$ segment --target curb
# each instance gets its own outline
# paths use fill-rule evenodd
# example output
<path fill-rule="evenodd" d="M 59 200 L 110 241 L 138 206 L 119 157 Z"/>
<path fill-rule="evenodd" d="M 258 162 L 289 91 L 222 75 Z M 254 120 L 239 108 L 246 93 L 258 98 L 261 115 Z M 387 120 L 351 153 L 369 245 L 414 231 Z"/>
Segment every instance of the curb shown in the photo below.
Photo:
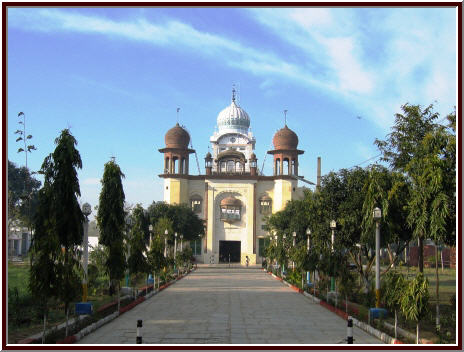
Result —
<path fill-rule="evenodd" d="M 96 322 L 89 325 L 78 332 L 74 335 L 71 335 L 63 339 L 56 342 L 56 344 L 72 344 L 78 341 L 84 337 L 97 329 L 103 325 L 113 320 L 122 314 L 130 310 L 139 304 L 145 301 L 176 282 L 177 281 L 183 278 L 195 270 L 195 269 L 189 271 L 183 275 L 178 277 L 172 281 L 160 286 L 159 290 L 154 289 L 150 292 L 145 295 L 138 298 L 134 301 L 124 307 L 120 308 L 119 312 L 117 311 L 103 318 Z M 29 344 L 40 343 L 41 339 L 30 337 L 19 341 L 18 344 Z M 111 302 L 99 308 L 98 311 L 104 310 L 117 304 L 117 301 Z"/>
<path fill-rule="evenodd" d="M 346 321 L 349 315 L 345 312 L 314 296 L 291 284 L 280 278 L 274 274 L 263 269 L 266 272 L 272 276 L 288 286 L 292 289 L 302 294 L 307 297 L 312 299 L 323 307 L 334 313 Z M 360 321 L 353 317 L 353 324 L 362 330 L 376 337 L 382 341 L 388 344 L 403 344 L 403 342 L 397 339 L 393 338 L 387 334 L 380 331 L 365 323 Z M 421 339 L 424 343 L 434 343 L 428 340 Z"/>

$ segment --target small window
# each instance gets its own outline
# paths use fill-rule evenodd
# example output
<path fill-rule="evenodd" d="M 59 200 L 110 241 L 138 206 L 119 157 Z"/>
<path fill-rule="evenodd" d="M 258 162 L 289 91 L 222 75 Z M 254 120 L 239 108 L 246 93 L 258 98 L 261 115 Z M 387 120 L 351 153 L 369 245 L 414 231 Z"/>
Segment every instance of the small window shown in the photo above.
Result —
<path fill-rule="evenodd" d="M 268 197 L 264 197 L 260 199 L 260 213 L 264 215 L 268 215 L 272 213 L 272 199 L 271 199 Z"/>
<path fill-rule="evenodd" d="M 239 149 L 240 151 L 244 151 L 245 149 L 245 147 L 240 147 Z"/>
<path fill-rule="evenodd" d="M 202 212 L 202 200 L 200 196 L 193 196 L 191 199 L 191 208 L 194 213 L 198 213 L 197 214 Z"/>

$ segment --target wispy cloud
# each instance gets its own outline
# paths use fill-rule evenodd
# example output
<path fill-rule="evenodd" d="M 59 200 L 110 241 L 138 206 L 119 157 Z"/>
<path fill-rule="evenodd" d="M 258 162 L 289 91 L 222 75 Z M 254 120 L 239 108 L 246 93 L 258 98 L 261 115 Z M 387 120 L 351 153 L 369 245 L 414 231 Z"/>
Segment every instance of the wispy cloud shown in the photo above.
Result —
<path fill-rule="evenodd" d="M 455 81 L 456 71 L 455 26 L 449 24 L 455 21 L 452 10 L 444 11 L 402 9 L 377 9 L 363 12 L 358 9 L 291 8 L 287 9 L 252 9 L 246 10 L 252 19 L 267 28 L 282 41 L 294 46 L 299 52 L 298 61 L 278 54 L 278 48 L 271 51 L 261 49 L 259 44 L 246 45 L 237 40 L 197 29 L 190 25 L 173 19 L 165 19 L 159 22 L 150 22 L 144 18 L 128 20 L 115 20 L 101 16 L 87 15 L 76 11 L 53 9 L 8 9 L 9 26 L 45 32 L 66 31 L 102 35 L 109 37 L 143 42 L 176 50 L 188 51 L 214 59 L 220 58 L 224 64 L 264 78 L 262 89 L 272 94 L 272 83 L 275 78 L 282 78 L 327 91 L 337 99 L 342 99 L 365 117 L 385 128 L 391 125 L 394 114 L 404 102 L 427 104 L 437 99 L 448 112 L 455 103 L 456 91 Z"/>
<path fill-rule="evenodd" d="M 331 9 L 309 8 L 307 9 L 249 9 L 251 17 L 274 32 L 278 37 L 303 51 L 309 60 L 315 61 L 319 71 L 324 72 L 324 78 L 327 87 L 350 103 L 354 103 L 365 116 L 384 127 L 391 126 L 394 112 L 398 112 L 401 105 L 407 102 L 412 103 L 429 104 L 436 100 L 442 103 L 445 113 L 450 111 L 455 102 L 456 84 L 455 18 L 453 9 L 380 9 L 361 12 L 360 9 Z M 376 42 L 372 43 L 372 38 L 376 38 Z"/>

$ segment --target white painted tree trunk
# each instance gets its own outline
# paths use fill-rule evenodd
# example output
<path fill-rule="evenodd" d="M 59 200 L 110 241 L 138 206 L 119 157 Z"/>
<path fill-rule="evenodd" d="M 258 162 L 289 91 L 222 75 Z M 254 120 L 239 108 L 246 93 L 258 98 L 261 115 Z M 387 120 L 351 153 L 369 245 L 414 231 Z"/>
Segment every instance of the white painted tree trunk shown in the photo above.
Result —
<path fill-rule="evenodd" d="M 416 344 L 419 344 L 419 333 L 420 327 L 419 328 L 419 323 L 418 321 L 416 328 Z"/>
<path fill-rule="evenodd" d="M 397 337 L 397 312 L 395 308 L 395 321 L 394 334 L 396 340 Z"/>

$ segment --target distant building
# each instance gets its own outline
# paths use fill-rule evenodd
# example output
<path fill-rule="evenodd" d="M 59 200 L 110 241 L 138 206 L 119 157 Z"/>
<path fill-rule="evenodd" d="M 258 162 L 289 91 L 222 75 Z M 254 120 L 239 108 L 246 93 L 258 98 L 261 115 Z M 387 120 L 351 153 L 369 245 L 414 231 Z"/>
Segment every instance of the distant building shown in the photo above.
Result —
<path fill-rule="evenodd" d="M 10 226 L 8 233 L 8 257 L 13 257 L 24 256 L 28 253 L 31 243 L 31 239 L 32 237 L 30 232 L 27 227 L 22 227 L 18 222 Z"/>
<path fill-rule="evenodd" d="M 190 136 L 186 129 L 177 124 L 165 134 L 165 148 L 159 149 L 164 155 L 164 170 L 160 177 L 164 179 L 164 201 L 170 204 L 186 203 L 190 205 L 195 213 L 205 221 L 206 236 L 192 245 L 198 260 L 205 263 L 229 262 L 239 262 L 244 264 L 248 255 L 251 264 L 261 262 L 264 255 L 263 250 L 266 238 L 269 234 L 264 228 L 263 217 L 283 209 L 288 201 L 303 198 L 303 188 L 298 188 L 298 157 L 305 152 L 298 150 L 298 136 L 286 125 L 275 133 L 273 140 L 274 149 L 267 152 L 273 156 L 273 176 L 260 175 L 257 165 L 257 159 L 254 153 L 256 141 L 250 129 L 250 118 L 246 111 L 237 104 L 233 90 L 231 104 L 220 112 L 217 118 L 217 130 L 210 138 L 212 153 L 208 152 L 205 157 L 205 175 L 189 175 L 190 155 L 196 151 L 189 149 Z"/>

